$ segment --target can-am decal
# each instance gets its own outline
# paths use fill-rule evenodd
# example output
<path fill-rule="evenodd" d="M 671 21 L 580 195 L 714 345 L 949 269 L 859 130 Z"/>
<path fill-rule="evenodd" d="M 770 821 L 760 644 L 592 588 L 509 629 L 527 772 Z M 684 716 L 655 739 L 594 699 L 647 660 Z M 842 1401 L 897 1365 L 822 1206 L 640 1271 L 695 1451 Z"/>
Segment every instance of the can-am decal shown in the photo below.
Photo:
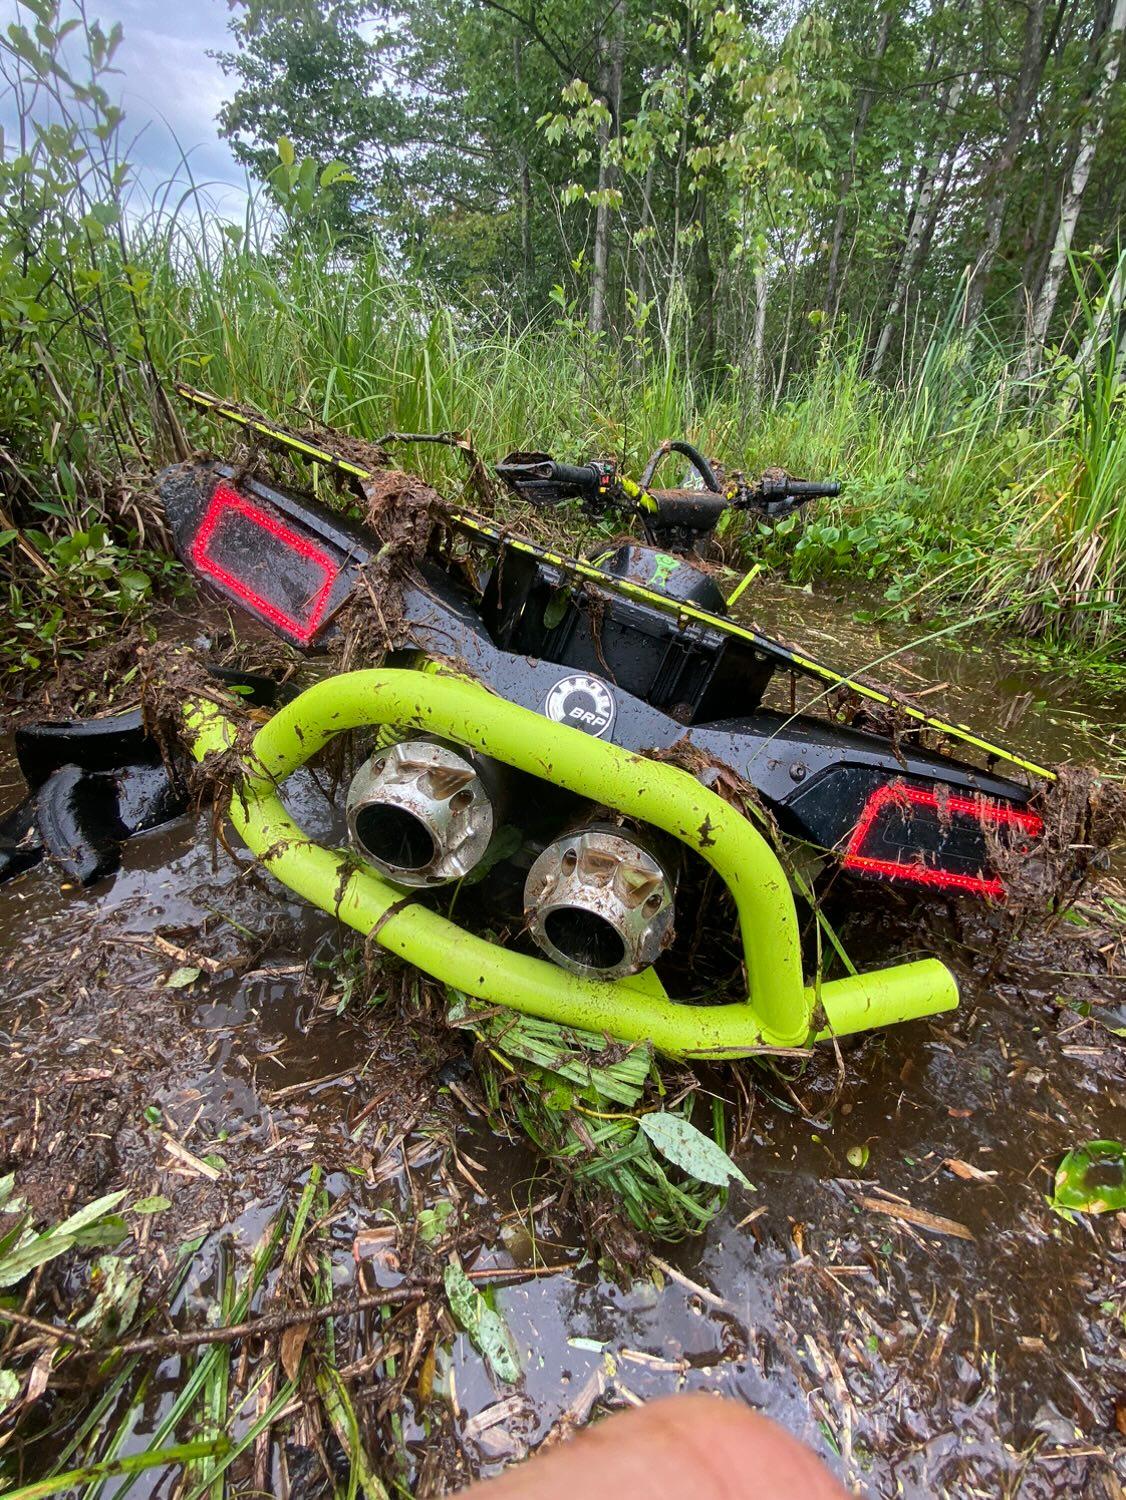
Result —
<path fill-rule="evenodd" d="M 552 720 L 578 728 L 596 737 L 602 737 L 608 732 L 614 721 L 616 706 L 612 694 L 600 680 L 590 675 L 576 674 L 561 678 L 552 688 L 546 697 L 545 714 Z"/>

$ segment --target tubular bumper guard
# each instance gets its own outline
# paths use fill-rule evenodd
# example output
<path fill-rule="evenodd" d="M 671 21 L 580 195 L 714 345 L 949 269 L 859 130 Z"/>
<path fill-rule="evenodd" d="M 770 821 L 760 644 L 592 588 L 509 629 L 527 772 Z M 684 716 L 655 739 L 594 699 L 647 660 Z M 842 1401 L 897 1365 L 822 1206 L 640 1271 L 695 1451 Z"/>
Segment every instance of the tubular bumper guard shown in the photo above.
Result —
<path fill-rule="evenodd" d="M 667 1056 L 734 1058 L 767 1046 L 795 1046 L 940 1012 L 958 1005 L 956 981 L 940 961 L 929 959 L 807 987 L 803 982 L 797 916 L 792 892 L 777 856 L 753 823 L 684 770 L 625 750 L 503 700 L 472 681 L 432 672 L 390 669 L 339 674 L 302 692 L 258 731 L 244 779 L 231 798 L 230 818 L 248 846 L 279 881 L 452 989 L 555 1022 L 628 1041 L 649 1041 Z M 401 905 L 404 893 L 346 855 L 308 840 L 281 804 L 277 786 L 335 736 L 351 729 L 385 725 L 437 734 L 664 830 L 696 851 L 726 882 L 736 901 L 749 986 L 745 1001 L 716 1005 L 682 1004 L 666 997 L 652 970 L 631 980 L 604 982 L 574 976 L 542 959 L 511 951 L 471 934 L 422 904 Z M 212 703 L 196 701 L 185 708 L 197 760 L 234 744 L 235 728 Z"/>

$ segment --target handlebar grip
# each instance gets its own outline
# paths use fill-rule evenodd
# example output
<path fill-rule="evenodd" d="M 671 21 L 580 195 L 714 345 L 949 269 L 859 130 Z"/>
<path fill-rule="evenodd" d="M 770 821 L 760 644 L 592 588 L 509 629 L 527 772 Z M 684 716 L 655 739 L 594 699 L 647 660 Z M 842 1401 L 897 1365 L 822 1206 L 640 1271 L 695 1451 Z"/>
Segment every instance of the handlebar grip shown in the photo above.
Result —
<path fill-rule="evenodd" d="M 821 482 L 790 479 L 785 483 L 785 492 L 787 496 L 798 498 L 831 498 L 840 494 L 841 486 L 838 482 Z"/>
<path fill-rule="evenodd" d="M 559 463 L 547 457 L 532 456 L 527 459 L 505 460 L 495 466 L 495 472 L 506 481 L 533 481 L 580 487 L 587 487 L 599 479 L 599 471 L 596 465 L 573 466 Z"/>
<path fill-rule="evenodd" d="M 541 476 L 557 483 L 585 487 L 598 482 L 599 472 L 595 465 L 586 465 L 578 466 L 563 464 L 550 460 L 537 467 L 547 471 Z"/>

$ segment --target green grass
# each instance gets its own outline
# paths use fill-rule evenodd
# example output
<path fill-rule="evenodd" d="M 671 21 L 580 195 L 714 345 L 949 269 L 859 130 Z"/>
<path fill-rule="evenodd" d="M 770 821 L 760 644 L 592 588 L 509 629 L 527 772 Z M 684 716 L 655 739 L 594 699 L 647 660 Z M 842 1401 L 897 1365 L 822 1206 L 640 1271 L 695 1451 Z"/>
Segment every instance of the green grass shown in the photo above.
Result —
<path fill-rule="evenodd" d="M 685 433 L 731 466 L 753 471 L 773 462 L 800 474 L 843 478 L 845 496 L 770 534 L 739 518 L 728 532 L 736 561 L 759 556 L 799 581 L 836 575 L 873 579 L 890 597 L 928 613 L 964 601 L 1010 607 L 1014 627 L 1072 646 L 1109 649 L 1126 629 L 1126 525 L 1120 500 L 1126 468 L 1114 355 L 1030 405 L 1001 357 L 975 355 L 951 332 L 940 330 L 894 389 L 864 378 L 860 342 L 825 346 L 814 368 L 748 419 L 736 388 L 704 389 L 651 355 L 598 350 L 565 323 L 481 328 L 469 309 L 453 309 L 390 277 L 377 252 L 340 265 L 326 247 L 299 238 L 272 255 L 252 219 L 240 244 L 180 219 L 136 229 L 128 266 L 107 267 L 101 306 L 114 348 L 128 348 L 140 306 L 153 365 L 162 380 L 174 374 L 275 414 L 330 423 L 367 438 L 388 430 L 469 429 L 481 454 L 494 458 L 516 446 L 542 446 L 567 459 L 611 453 L 635 468 L 662 438 Z M 82 649 L 93 612 L 128 616 L 163 579 L 165 565 L 147 543 L 155 532 L 144 476 L 174 455 L 143 359 L 120 359 L 118 381 L 107 381 L 98 348 L 60 330 L 49 349 L 40 344 L 41 422 L 51 442 L 23 441 L 18 461 L 30 483 L 17 488 L 5 548 L 11 597 L 8 663 L 33 665 L 55 648 Z M 426 452 L 427 476 L 447 487 L 460 478 L 455 458 Z M 123 463 L 142 498 L 122 507 L 112 484 Z M 204 447 L 223 439 L 184 412 L 190 438 Z M 128 402 L 134 441 L 118 409 Z"/>

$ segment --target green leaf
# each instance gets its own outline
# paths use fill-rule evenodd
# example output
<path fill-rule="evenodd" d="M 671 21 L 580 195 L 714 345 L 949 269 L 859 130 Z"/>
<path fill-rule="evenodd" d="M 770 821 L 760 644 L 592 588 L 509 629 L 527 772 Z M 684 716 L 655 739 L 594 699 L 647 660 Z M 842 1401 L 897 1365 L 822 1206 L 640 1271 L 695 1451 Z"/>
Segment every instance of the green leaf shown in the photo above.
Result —
<path fill-rule="evenodd" d="M 869 1159 L 870 1151 L 867 1145 L 863 1144 L 848 1148 L 846 1156 L 850 1165 L 859 1170 L 865 1167 Z"/>
<path fill-rule="evenodd" d="M 571 1337 L 566 1341 L 569 1347 L 586 1352 L 601 1353 L 605 1347 L 604 1342 L 596 1339 L 584 1337 Z"/>
<path fill-rule="evenodd" d="M 174 989 L 186 988 L 199 979 L 202 971 L 199 967 L 192 967 L 184 966 L 174 971 L 165 981 L 165 988 Z"/>
<path fill-rule="evenodd" d="M 1066 1155 L 1056 1172 L 1053 1197 L 1049 1206 L 1067 1216 L 1072 1212 L 1100 1213 L 1126 1210 L 1126 1144 L 1109 1140 L 1095 1140 L 1076 1148 Z"/>
<path fill-rule="evenodd" d="M 109 1215 L 69 1236 L 74 1245 L 89 1248 L 116 1245 L 128 1234 L 128 1229 L 123 1218 L 119 1215 Z"/>
<path fill-rule="evenodd" d="M 698 1180 L 722 1187 L 732 1179 L 751 1189 L 752 1184 L 724 1151 L 712 1140 L 680 1115 L 659 1111 L 640 1116 L 639 1126 L 655 1149 L 670 1162 Z"/>
<path fill-rule="evenodd" d="M 99 1220 L 109 1215 L 113 1209 L 117 1207 L 127 1195 L 124 1189 L 102 1196 L 75 1213 L 61 1223 L 49 1233 L 53 1235 L 74 1235 L 92 1226 Z"/>
<path fill-rule="evenodd" d="M 496 1377 L 510 1385 L 520 1378 L 519 1358 L 510 1330 L 501 1315 L 492 1309 L 470 1281 L 456 1260 L 451 1260 L 444 1269 L 444 1284 L 450 1308 L 456 1320 L 482 1355 Z"/>
<path fill-rule="evenodd" d="M 131 1212 L 148 1215 L 162 1212 L 171 1207 L 171 1200 L 162 1195 L 154 1195 L 138 1201 L 132 1205 Z"/>
<path fill-rule="evenodd" d="M 430 1244 L 440 1239 L 446 1232 L 449 1222 L 455 1211 L 455 1207 L 451 1200 L 440 1200 L 431 1207 L 422 1209 L 419 1213 L 417 1222 L 419 1235 L 423 1243 Z"/>
<path fill-rule="evenodd" d="M 293 165 L 295 158 L 295 151 L 292 143 L 287 137 L 283 136 L 278 139 L 276 144 L 279 161 L 286 167 Z"/>
<path fill-rule="evenodd" d="M 352 182 L 356 180 L 354 174 L 349 171 L 346 164 L 339 160 L 332 160 L 324 167 L 320 175 L 319 184 L 322 188 L 327 188 L 338 182 Z"/>
<path fill-rule="evenodd" d="M 5 1368 L 0 1368 L 0 1416 L 13 1403 L 18 1396 L 21 1388 L 20 1378 L 12 1370 Z"/>
<path fill-rule="evenodd" d="M 95 1263 L 92 1280 L 98 1288 L 94 1303 L 75 1325 L 81 1329 L 94 1329 L 119 1335 L 131 1325 L 136 1313 L 143 1285 L 143 1276 L 133 1270 L 132 1259 L 112 1256 L 101 1256 Z"/>
<path fill-rule="evenodd" d="M 13 1248 L 7 1249 L 0 1260 L 0 1288 L 15 1285 L 34 1269 L 56 1258 L 77 1245 L 100 1245 L 116 1243 L 126 1232 L 124 1222 L 111 1212 L 126 1195 L 123 1190 L 99 1198 L 56 1226 L 26 1237 Z"/>

